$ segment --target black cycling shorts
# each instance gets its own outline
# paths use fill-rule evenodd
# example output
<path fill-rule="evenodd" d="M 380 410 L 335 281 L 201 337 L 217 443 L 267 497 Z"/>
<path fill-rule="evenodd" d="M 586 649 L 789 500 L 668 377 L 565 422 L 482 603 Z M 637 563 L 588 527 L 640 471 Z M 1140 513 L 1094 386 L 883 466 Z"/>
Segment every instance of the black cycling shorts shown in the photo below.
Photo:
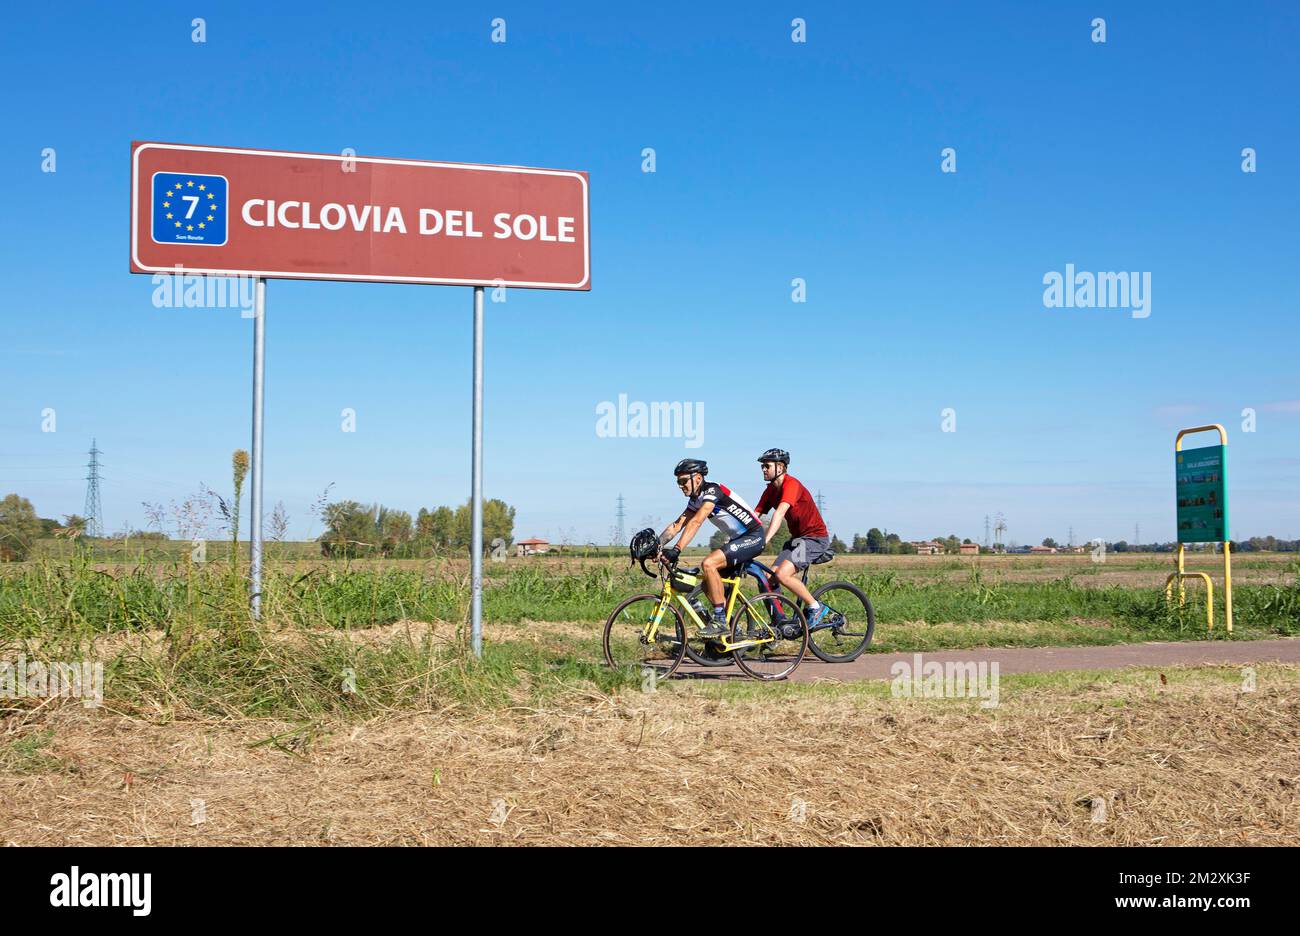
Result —
<path fill-rule="evenodd" d="M 743 533 L 720 547 L 729 566 L 741 569 L 751 560 L 762 554 L 766 544 L 765 532 L 761 530 Z"/>

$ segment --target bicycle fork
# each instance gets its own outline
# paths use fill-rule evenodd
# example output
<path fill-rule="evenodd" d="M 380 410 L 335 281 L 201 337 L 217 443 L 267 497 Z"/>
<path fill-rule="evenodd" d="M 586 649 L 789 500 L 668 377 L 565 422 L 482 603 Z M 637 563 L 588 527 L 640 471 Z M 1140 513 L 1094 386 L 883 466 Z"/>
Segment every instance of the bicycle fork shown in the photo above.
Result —
<path fill-rule="evenodd" d="M 648 623 L 642 635 L 641 641 L 645 645 L 653 644 L 657 635 L 659 626 L 667 609 L 667 605 L 670 598 L 666 599 L 661 597 L 654 614 Z"/>

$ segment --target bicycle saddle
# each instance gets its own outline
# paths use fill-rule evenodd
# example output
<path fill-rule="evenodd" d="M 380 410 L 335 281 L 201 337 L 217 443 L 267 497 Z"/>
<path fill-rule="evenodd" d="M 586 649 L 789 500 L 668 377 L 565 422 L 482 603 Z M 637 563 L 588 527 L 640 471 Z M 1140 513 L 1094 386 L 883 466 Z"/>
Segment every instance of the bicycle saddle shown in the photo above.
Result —
<path fill-rule="evenodd" d="M 832 561 L 834 557 L 834 553 L 829 552 L 824 553 L 814 560 L 812 564 L 820 564 Z"/>

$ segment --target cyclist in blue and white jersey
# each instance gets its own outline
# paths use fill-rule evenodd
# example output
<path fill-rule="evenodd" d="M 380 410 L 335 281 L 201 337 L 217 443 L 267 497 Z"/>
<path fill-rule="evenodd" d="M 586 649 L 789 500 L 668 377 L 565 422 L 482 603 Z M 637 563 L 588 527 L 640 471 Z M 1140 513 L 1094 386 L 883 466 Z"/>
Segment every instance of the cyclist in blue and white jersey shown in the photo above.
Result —
<path fill-rule="evenodd" d="M 677 545 L 662 549 L 664 557 L 674 562 L 684 547 L 690 543 L 705 520 L 709 520 L 728 536 L 728 541 L 705 557 L 701 567 L 704 591 L 713 606 L 712 622 L 700 630 L 700 636 L 706 638 L 722 637 L 729 632 L 725 617 L 725 594 L 720 571 L 727 566 L 741 567 L 762 553 L 766 543 L 764 531 L 753 509 L 736 494 L 722 484 L 706 480 L 708 464 L 700 459 L 683 459 L 674 469 L 678 485 L 688 499 L 685 511 L 660 534 L 660 544 L 667 543 L 680 533 Z"/>

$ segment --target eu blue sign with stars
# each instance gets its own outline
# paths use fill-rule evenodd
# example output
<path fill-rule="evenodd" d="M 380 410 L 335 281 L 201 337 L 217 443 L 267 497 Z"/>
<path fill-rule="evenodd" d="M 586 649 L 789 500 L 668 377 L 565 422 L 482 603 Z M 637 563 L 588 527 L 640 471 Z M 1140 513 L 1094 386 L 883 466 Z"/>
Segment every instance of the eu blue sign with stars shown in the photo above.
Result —
<path fill-rule="evenodd" d="M 159 244 L 222 246 L 227 240 L 228 181 L 224 176 L 188 173 L 155 172 L 152 182 L 152 239 Z"/>

